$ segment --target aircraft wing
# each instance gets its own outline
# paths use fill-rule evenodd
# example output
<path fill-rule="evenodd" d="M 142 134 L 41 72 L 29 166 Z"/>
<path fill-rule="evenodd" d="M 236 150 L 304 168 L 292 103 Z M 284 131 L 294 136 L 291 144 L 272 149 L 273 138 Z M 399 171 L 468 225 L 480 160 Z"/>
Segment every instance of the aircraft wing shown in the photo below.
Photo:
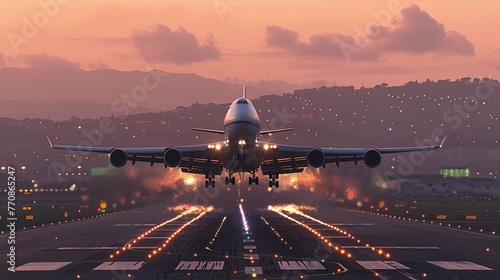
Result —
<path fill-rule="evenodd" d="M 300 146 L 284 145 L 268 143 L 263 143 L 260 147 L 263 155 L 261 164 L 261 168 L 264 175 L 293 173 L 302 172 L 304 168 L 309 166 L 318 167 L 324 166 L 329 163 L 335 163 L 338 167 L 341 162 L 353 162 L 357 165 L 358 161 L 364 162 L 369 167 L 375 167 L 379 165 L 381 160 L 380 155 L 384 154 L 413 152 L 420 151 L 431 151 L 442 147 L 445 139 L 440 144 L 436 145 L 409 147 L 387 148 L 316 148 L 308 146 Z"/>
<path fill-rule="evenodd" d="M 113 158 L 118 159 L 121 163 L 114 166 L 119 167 L 125 165 L 129 160 L 134 164 L 137 162 L 148 162 L 152 166 L 156 163 L 167 165 L 164 159 L 167 151 L 174 151 L 179 157 L 178 164 L 168 165 L 172 167 L 180 167 L 183 172 L 199 174 L 206 174 L 210 171 L 215 175 L 221 175 L 223 168 L 223 163 L 221 153 L 225 146 L 219 143 L 181 146 L 167 147 L 149 147 L 141 148 L 127 147 L 123 148 L 117 147 L 99 147 L 79 146 L 55 145 L 48 139 L 51 147 L 54 149 L 78 151 L 82 154 L 90 152 L 101 153 L 105 153 L 110 155 L 110 159 L 113 165 Z"/>

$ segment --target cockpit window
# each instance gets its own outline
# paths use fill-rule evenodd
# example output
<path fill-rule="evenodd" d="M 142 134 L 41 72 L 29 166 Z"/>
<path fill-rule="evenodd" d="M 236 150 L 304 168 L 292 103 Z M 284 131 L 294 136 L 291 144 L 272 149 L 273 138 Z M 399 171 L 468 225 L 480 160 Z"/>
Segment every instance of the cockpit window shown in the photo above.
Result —
<path fill-rule="evenodd" d="M 243 99 L 240 100 L 239 101 L 238 99 L 237 104 L 247 104 L 248 106 L 248 104 L 247 100 Z"/>

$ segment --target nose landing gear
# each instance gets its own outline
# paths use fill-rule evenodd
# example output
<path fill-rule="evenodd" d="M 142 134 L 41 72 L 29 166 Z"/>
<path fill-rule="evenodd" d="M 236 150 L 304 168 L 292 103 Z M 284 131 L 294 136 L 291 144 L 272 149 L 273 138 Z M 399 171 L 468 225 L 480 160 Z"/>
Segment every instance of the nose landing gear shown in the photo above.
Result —
<path fill-rule="evenodd" d="M 230 185 L 235 185 L 235 178 L 236 177 L 232 176 L 232 172 L 231 174 L 228 175 L 230 176 L 226 176 L 225 179 L 225 184 L 227 185 L 232 184 Z"/>
<path fill-rule="evenodd" d="M 207 189 L 210 185 L 213 188 L 215 188 L 215 176 L 210 175 L 206 175 L 205 186 Z"/>
<path fill-rule="evenodd" d="M 251 177 L 249 177 L 249 185 L 252 185 L 254 182 L 256 186 L 257 185 L 259 184 L 259 179 L 260 178 L 256 177 L 255 172 L 253 172 Z"/>

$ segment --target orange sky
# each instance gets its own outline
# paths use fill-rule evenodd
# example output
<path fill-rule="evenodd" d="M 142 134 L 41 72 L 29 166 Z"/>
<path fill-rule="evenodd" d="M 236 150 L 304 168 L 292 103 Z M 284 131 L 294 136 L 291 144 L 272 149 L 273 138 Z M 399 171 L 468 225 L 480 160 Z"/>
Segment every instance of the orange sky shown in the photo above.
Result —
<path fill-rule="evenodd" d="M 0 66 L 34 67 L 33 61 L 26 58 L 32 55 L 44 55 L 50 60 L 56 57 L 76 63 L 83 69 L 92 69 L 106 66 L 120 70 L 146 70 L 154 67 L 173 72 L 192 72 L 202 76 L 223 79 L 228 77 L 255 81 L 272 79 L 301 84 L 323 79 L 341 85 L 373 85 L 385 82 L 395 85 L 411 80 L 490 76 L 496 79 L 500 66 L 500 38 L 494 34 L 500 25 L 497 16 L 500 11 L 500 1 L 393 1 L 350 0 L 340 1 L 321 0 L 315 1 L 264 1 L 248 0 L 168 1 L 162 0 L 140 1 L 124 0 L 116 1 L 86 0 L 33 0 L 15 1 L 0 1 L 1 14 L 0 33 L 4 39 L 0 41 Z M 376 23 L 387 30 L 383 35 L 375 34 L 367 47 L 357 48 L 361 55 L 369 55 L 373 58 L 349 59 L 332 51 L 341 42 L 350 42 L 343 38 L 357 38 L 357 32 L 377 21 L 374 13 L 390 14 L 391 24 Z M 312 36 L 318 39 L 314 44 L 309 40 Z M 389 7 L 399 7 L 395 13 Z M 47 9 L 38 3 L 47 3 Z"/>

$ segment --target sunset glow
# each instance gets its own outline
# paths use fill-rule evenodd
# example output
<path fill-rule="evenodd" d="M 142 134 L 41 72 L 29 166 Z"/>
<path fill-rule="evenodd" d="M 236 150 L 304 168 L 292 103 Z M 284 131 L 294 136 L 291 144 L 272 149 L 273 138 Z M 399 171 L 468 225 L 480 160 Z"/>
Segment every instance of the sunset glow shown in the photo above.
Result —
<path fill-rule="evenodd" d="M 379 83 L 400 84 L 410 80 L 456 78 L 476 73 L 484 75 L 498 71 L 500 64 L 499 39 L 494 36 L 486 36 L 480 31 L 494 28 L 500 4 L 495 2 L 417 1 L 316 1 L 312 4 L 292 3 L 288 1 L 199 1 L 186 2 L 166 1 L 96 1 L 29 0 L 25 1 L 2 1 L 0 7 L 4 13 L 0 30 L 6 40 L 0 41 L 0 67 L 33 67 L 57 64 L 89 70 L 108 68 L 130 71 L 157 68 L 174 72 L 188 72 L 223 80 L 227 78 L 246 81 L 281 80 L 293 83 L 305 84 L 320 80 L 328 84 L 374 85 Z"/>

